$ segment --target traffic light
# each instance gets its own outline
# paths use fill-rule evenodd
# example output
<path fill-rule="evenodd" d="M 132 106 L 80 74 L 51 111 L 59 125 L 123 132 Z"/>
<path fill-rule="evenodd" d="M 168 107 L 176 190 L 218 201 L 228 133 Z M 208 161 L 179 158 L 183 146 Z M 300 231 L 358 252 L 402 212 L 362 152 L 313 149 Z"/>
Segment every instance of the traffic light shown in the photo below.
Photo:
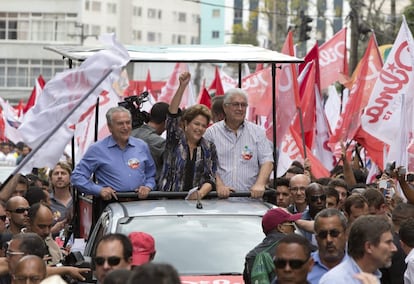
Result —
<path fill-rule="evenodd" d="M 310 24 L 313 20 L 312 18 L 306 15 L 305 15 L 303 11 L 301 11 L 300 14 L 300 32 L 299 37 L 300 41 L 306 41 L 310 39 L 310 37 L 308 34 L 312 29 L 312 27 L 310 25 Z"/>

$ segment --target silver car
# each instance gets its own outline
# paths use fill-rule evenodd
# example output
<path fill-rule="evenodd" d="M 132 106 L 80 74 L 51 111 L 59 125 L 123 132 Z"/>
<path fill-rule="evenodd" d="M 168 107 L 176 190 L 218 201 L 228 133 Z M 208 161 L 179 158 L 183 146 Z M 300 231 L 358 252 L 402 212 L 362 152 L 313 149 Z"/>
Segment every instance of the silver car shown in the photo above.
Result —
<path fill-rule="evenodd" d="M 154 237 L 156 250 L 154 262 L 164 262 L 172 264 L 182 276 L 199 276 L 230 275 L 237 276 L 241 284 L 245 255 L 264 238 L 261 225 L 261 219 L 264 213 L 274 205 L 248 198 L 241 198 L 231 199 L 209 199 L 200 201 L 202 206 L 197 206 L 198 201 L 176 200 L 145 200 L 111 204 L 105 209 L 91 235 L 85 249 L 85 256 L 92 256 L 98 239 L 105 234 L 116 232 L 126 234 L 135 231 L 142 231 L 150 234 Z"/>

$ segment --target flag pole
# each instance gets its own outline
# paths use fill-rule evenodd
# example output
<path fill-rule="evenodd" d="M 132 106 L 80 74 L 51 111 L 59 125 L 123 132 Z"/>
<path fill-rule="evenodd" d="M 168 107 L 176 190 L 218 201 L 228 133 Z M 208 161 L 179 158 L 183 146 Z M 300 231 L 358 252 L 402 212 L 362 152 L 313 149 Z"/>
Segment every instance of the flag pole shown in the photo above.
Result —
<path fill-rule="evenodd" d="M 273 188 L 276 189 L 277 170 L 278 158 L 277 139 L 277 135 L 276 131 L 277 125 L 276 126 L 277 121 L 276 116 L 276 64 L 272 62 L 271 66 L 272 84 L 272 120 L 273 126 L 272 130 L 273 140 L 273 154 L 274 160 L 273 181 Z"/>
<path fill-rule="evenodd" d="M 306 145 L 304 130 L 303 121 L 303 115 L 302 111 L 300 107 L 297 108 L 299 117 L 301 131 L 301 135 L 303 147 L 304 153 L 304 159 L 306 159 L 307 158 Z"/>
<path fill-rule="evenodd" d="M 10 181 L 13 176 L 17 174 L 38 151 L 53 135 L 66 121 L 81 105 L 96 89 L 110 74 L 113 70 L 109 69 L 97 83 L 88 92 L 73 108 L 50 132 L 40 143 L 37 147 L 33 149 L 29 153 L 13 171 L 12 173 L 0 187 L 0 191 L 3 189 L 6 184 Z"/>

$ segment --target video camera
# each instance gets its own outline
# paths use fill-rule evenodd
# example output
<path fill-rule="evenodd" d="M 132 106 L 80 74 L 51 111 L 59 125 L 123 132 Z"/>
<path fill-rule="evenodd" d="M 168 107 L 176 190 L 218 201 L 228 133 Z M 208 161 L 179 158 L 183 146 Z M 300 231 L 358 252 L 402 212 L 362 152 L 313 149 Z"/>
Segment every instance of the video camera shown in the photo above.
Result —
<path fill-rule="evenodd" d="M 132 128 L 135 129 L 148 122 L 150 117 L 148 112 L 144 111 L 141 111 L 141 108 L 144 102 L 148 101 L 148 96 L 149 94 L 146 90 L 139 95 L 126 97 L 123 102 L 119 102 L 118 105 L 123 107 L 129 110 L 131 114 L 132 120 Z"/>

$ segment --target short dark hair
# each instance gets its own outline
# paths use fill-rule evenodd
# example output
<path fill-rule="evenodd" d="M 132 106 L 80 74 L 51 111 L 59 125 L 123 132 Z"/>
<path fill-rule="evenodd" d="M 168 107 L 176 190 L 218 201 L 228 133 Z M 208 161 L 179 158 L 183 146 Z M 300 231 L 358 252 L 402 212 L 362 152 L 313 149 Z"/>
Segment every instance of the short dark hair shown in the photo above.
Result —
<path fill-rule="evenodd" d="M 27 255 L 34 255 L 38 256 L 42 258 L 48 253 L 47 250 L 46 245 L 44 241 L 38 234 L 34 233 L 20 233 L 13 236 L 11 240 L 19 240 L 20 242 L 19 250 Z"/>
<path fill-rule="evenodd" d="M 25 197 L 28 202 L 30 206 L 36 203 L 43 202 L 44 202 L 47 196 L 46 195 L 43 189 L 38 187 L 39 186 L 30 186 L 25 195 Z"/>
<path fill-rule="evenodd" d="M 410 218 L 414 218 L 414 205 L 409 203 L 398 203 L 395 207 L 392 212 L 392 220 L 395 225 L 400 225 L 400 223 L 406 219 Z"/>
<path fill-rule="evenodd" d="M 344 203 L 344 210 L 348 215 L 349 217 L 351 214 L 351 207 L 353 206 L 356 208 L 364 208 L 366 203 L 368 206 L 368 202 L 365 197 L 359 194 L 354 194 L 352 195 L 347 197 Z"/>
<path fill-rule="evenodd" d="M 343 179 L 339 178 L 332 178 L 327 185 L 330 187 L 337 187 L 335 186 L 346 188 L 344 189 L 348 190 L 348 186 L 346 182 Z"/>
<path fill-rule="evenodd" d="M 336 216 L 338 217 L 341 223 L 342 228 L 345 230 L 346 230 L 347 226 L 347 219 L 343 213 L 339 210 L 335 208 L 326 208 L 317 213 L 317 214 L 315 217 L 314 228 L 315 226 L 315 231 L 317 230 L 318 224 L 320 218 L 326 218 Z"/>
<path fill-rule="evenodd" d="M 118 241 L 122 244 L 123 250 L 123 254 L 124 260 L 128 261 L 127 260 L 132 257 L 133 248 L 130 240 L 126 235 L 119 233 L 113 233 L 105 235 L 99 240 L 99 241 L 95 248 L 94 257 L 96 256 L 96 251 L 99 245 L 103 242 Z"/>
<path fill-rule="evenodd" d="M 103 284 L 125 284 L 128 280 L 132 272 L 131 270 L 123 269 L 117 269 L 109 272 L 106 276 L 103 282 Z"/>
<path fill-rule="evenodd" d="M 381 205 L 385 204 L 385 198 L 384 196 L 378 189 L 368 188 L 361 194 L 367 199 L 368 205 L 369 207 L 374 206 L 375 209 L 379 209 L 381 206 Z"/>
<path fill-rule="evenodd" d="M 166 118 L 168 112 L 169 104 L 164 102 L 156 102 L 152 107 L 150 113 L 150 121 L 154 122 L 158 124 L 165 122 Z"/>
<path fill-rule="evenodd" d="M 289 183 L 289 179 L 281 177 L 279 178 L 277 178 L 276 181 L 276 187 L 279 186 L 284 186 L 288 187 L 290 186 Z"/>
<path fill-rule="evenodd" d="M 412 248 L 414 248 L 414 218 L 410 218 L 402 222 L 399 230 L 399 234 L 401 241 L 405 243 L 408 246 Z"/>
<path fill-rule="evenodd" d="M 333 197 L 336 199 L 337 205 L 338 203 L 340 198 L 339 195 L 338 191 L 336 190 L 332 187 L 329 186 L 324 188 L 326 196 L 329 197 Z"/>
<path fill-rule="evenodd" d="M 173 284 L 180 284 L 181 282 L 177 271 L 172 265 L 164 263 L 147 263 L 142 265 L 134 267 L 129 279 L 128 280 L 127 284 L 144 283 L 152 283 Z"/>
<path fill-rule="evenodd" d="M 392 227 L 389 221 L 384 216 L 374 215 L 364 215 L 366 216 L 361 216 L 356 219 L 351 226 L 349 233 L 348 240 L 348 254 L 355 259 L 359 259 L 363 257 L 365 253 L 365 243 L 369 242 L 375 246 L 379 244 L 382 235 L 387 232 L 392 232 Z"/>
<path fill-rule="evenodd" d="M 310 242 L 304 237 L 300 235 L 296 234 L 288 234 L 279 241 L 275 251 L 275 255 L 277 251 L 277 249 L 282 243 L 289 244 L 296 244 L 300 245 L 303 249 L 307 258 L 309 258 L 312 251 L 312 246 Z"/>

